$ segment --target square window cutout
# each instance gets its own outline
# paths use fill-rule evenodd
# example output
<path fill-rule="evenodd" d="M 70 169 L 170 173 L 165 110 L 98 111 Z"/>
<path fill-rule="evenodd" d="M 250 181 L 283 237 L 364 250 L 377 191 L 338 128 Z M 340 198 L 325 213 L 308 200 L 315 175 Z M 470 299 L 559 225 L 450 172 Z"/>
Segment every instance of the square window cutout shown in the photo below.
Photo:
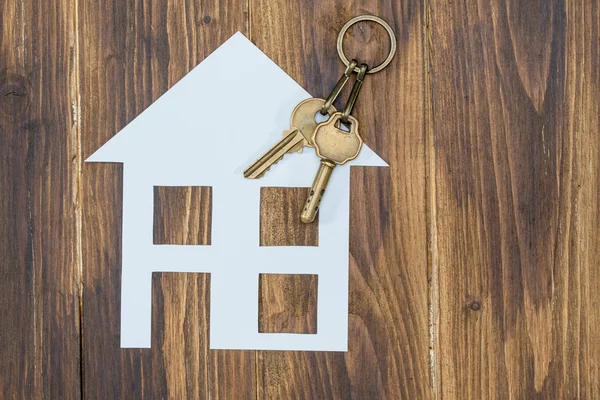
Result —
<path fill-rule="evenodd" d="M 300 274 L 260 274 L 259 279 L 259 333 L 284 333 L 317 334 L 317 299 L 318 275 Z"/>
<path fill-rule="evenodd" d="M 198 186 L 188 187 L 166 186 L 154 186 L 154 193 L 153 244 L 195 245 L 211 245 L 212 192 L 212 187 L 204 187 Z"/>
<path fill-rule="evenodd" d="M 311 188 L 262 187 L 260 197 L 260 246 L 318 246 L 318 215 L 314 222 L 309 224 L 305 224 L 300 221 L 300 215 L 307 197 Z"/>

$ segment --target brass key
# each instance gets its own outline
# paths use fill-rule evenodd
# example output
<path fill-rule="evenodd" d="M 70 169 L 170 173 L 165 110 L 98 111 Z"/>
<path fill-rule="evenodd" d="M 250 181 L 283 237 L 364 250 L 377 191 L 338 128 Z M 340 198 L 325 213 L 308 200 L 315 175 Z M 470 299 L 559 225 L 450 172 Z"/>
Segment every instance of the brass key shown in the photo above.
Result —
<path fill-rule="evenodd" d="M 302 223 L 309 223 L 314 221 L 320 204 L 331 175 L 336 165 L 342 165 L 349 161 L 354 159 L 359 155 L 363 142 L 358 132 L 358 122 L 353 116 L 347 116 L 348 119 L 349 131 L 344 131 L 341 127 L 341 121 L 344 116 L 342 112 L 336 112 L 326 121 L 320 124 L 316 127 L 313 139 L 313 144 L 317 154 L 321 159 L 320 166 L 312 186 L 309 196 L 306 201 L 301 217 Z"/>
<path fill-rule="evenodd" d="M 320 111 L 325 103 L 325 99 L 315 98 L 311 98 L 305 100 L 298 104 L 291 115 L 290 130 L 284 131 L 284 137 L 278 142 L 268 151 L 244 171 L 244 177 L 254 179 L 262 177 L 269 169 L 274 164 L 281 160 L 286 153 L 301 152 L 305 146 L 312 147 L 312 139 L 317 123 L 315 119 L 315 114 Z M 337 111 L 334 107 L 330 106 L 327 112 L 330 116 Z"/>

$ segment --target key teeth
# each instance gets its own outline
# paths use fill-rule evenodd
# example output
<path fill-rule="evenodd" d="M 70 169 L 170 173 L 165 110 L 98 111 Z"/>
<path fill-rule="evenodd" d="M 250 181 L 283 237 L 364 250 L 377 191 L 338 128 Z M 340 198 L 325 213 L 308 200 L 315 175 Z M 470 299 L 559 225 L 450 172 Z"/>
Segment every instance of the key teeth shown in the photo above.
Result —
<path fill-rule="evenodd" d="M 301 134 L 296 128 L 284 131 L 283 132 L 284 139 L 292 134 L 296 134 L 296 137 L 292 138 L 296 144 L 286 152 L 282 154 L 279 158 L 270 164 L 263 172 L 258 175 L 254 176 L 254 172 L 252 173 L 246 174 L 246 170 L 244 173 L 244 177 L 250 179 L 258 179 L 264 176 L 265 173 L 270 170 L 271 167 L 282 159 L 283 159 L 286 154 L 295 152 L 302 153 L 303 147 L 307 145 L 305 138 L 301 141 L 297 140 L 297 137 L 300 137 Z M 256 161 L 248 169 L 253 169 L 257 167 L 257 163 L 272 151 L 272 149 Z M 273 147 L 280 145 L 281 141 L 280 142 Z M 299 148 L 294 147 L 298 146 Z"/>
<path fill-rule="evenodd" d="M 280 161 L 282 160 L 285 155 L 285 154 L 280 157 L 280 158 L 275 161 L 266 169 L 259 175 L 255 178 L 257 179 L 261 178 L 270 170 L 272 166 L 276 164 Z"/>

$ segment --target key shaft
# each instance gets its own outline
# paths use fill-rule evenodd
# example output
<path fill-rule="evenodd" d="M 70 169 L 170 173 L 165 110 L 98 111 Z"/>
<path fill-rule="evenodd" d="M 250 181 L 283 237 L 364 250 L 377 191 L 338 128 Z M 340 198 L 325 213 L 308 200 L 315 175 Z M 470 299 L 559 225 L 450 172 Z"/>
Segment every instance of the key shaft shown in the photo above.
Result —
<path fill-rule="evenodd" d="M 306 145 L 306 139 L 298 129 L 294 129 L 287 132 L 283 138 L 278 142 L 268 151 L 244 171 L 244 178 L 255 179 L 260 178 L 271 166 L 279 161 L 285 154 L 299 150 Z"/>
<path fill-rule="evenodd" d="M 338 112 L 331 115 L 329 120 L 320 124 L 316 127 L 313 139 L 313 144 L 317 154 L 321 159 L 319 168 L 303 210 L 301 214 L 301 221 L 304 223 L 311 223 L 315 218 L 319 210 L 319 206 L 332 173 L 336 165 L 342 165 L 358 156 L 362 146 L 362 140 L 358 132 L 358 122 L 354 117 L 348 116 L 350 125 L 348 131 L 341 129 L 340 121 L 343 114 Z"/>
<path fill-rule="evenodd" d="M 312 185 L 310 193 L 305 203 L 304 209 L 301 214 L 301 221 L 304 223 L 310 223 L 314 221 L 318 212 L 318 209 L 332 173 L 337 163 L 326 159 L 322 159 L 318 170 Z"/>

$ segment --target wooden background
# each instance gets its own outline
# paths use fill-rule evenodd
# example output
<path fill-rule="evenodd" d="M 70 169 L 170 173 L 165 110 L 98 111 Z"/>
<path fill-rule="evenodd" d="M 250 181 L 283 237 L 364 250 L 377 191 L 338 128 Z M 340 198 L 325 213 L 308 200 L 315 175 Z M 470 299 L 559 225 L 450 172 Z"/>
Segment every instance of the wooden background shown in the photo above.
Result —
<path fill-rule="evenodd" d="M 0 399 L 76 398 L 351 399 L 600 399 L 600 185 L 599 92 L 600 9 L 598 0 L 347 1 L 219 0 L 0 0 Z M 390 169 L 353 168 L 351 194 L 349 353 L 234 351 L 209 351 L 207 337 L 209 276 L 202 274 L 154 274 L 152 349 L 119 349 L 122 166 L 82 162 L 236 31 L 241 31 L 314 96 L 326 96 L 343 69 L 335 51 L 335 36 L 345 21 L 363 12 L 383 16 L 397 32 L 398 52 L 390 67 L 366 80 L 356 111 L 366 143 L 390 163 Z M 272 277 L 261 281 L 261 330 L 313 331 L 316 277 Z M 156 190 L 155 240 L 209 241 L 210 188 Z M 316 228 L 300 226 L 293 217 L 307 189 L 263 190 L 262 244 L 316 244 Z M 349 30 L 347 52 L 372 63 L 385 54 L 385 34 L 369 23 Z"/>

